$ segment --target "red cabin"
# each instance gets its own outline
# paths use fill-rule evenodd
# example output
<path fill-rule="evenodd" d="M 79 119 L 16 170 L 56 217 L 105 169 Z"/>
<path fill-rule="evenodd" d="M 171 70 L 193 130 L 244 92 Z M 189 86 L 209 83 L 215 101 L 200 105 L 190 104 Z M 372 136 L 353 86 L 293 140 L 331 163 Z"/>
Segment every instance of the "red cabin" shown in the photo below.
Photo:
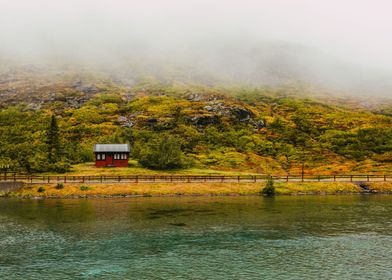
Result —
<path fill-rule="evenodd" d="M 128 159 L 130 151 L 130 148 L 128 144 L 94 144 L 94 152 L 96 161 L 95 164 L 96 167 L 128 167 Z"/>

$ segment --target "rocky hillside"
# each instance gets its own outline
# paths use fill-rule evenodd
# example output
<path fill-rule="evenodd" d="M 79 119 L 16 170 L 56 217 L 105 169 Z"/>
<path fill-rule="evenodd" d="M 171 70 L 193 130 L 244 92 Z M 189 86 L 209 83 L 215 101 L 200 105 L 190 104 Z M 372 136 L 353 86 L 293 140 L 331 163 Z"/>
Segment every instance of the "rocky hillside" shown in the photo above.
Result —
<path fill-rule="evenodd" d="M 133 147 L 132 155 L 136 164 L 144 162 L 145 152 L 150 150 L 165 137 L 171 137 L 179 146 L 184 160 L 183 169 L 190 166 L 228 170 L 238 170 L 267 173 L 299 173 L 303 163 L 308 173 L 392 172 L 392 121 L 391 112 L 392 104 L 390 99 L 362 99 L 334 94 L 306 85 L 294 84 L 276 87 L 253 88 L 241 86 L 228 87 L 199 85 L 169 80 L 162 80 L 149 76 L 125 81 L 108 73 L 83 70 L 69 66 L 60 71 L 34 66 L 19 68 L 2 68 L 0 72 L 0 165 L 9 165 L 12 169 L 36 172 L 51 170 L 63 171 L 76 163 L 92 161 L 92 144 L 97 143 L 130 142 Z M 59 149 L 57 162 L 48 162 L 48 130 L 52 114 L 56 116 L 59 128 Z"/>

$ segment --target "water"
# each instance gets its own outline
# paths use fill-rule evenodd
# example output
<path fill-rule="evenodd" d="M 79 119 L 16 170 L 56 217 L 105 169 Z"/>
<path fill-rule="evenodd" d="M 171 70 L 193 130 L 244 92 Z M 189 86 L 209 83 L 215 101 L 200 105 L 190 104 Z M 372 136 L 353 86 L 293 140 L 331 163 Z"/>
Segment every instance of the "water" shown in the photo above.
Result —
<path fill-rule="evenodd" d="M 66 200 L 34 200 L 0 199 L 0 279 L 7 279 L 392 279 L 392 196 L 353 195 L 349 196 L 318 196 L 262 198 L 258 197 L 222 197 L 160 198 Z"/>

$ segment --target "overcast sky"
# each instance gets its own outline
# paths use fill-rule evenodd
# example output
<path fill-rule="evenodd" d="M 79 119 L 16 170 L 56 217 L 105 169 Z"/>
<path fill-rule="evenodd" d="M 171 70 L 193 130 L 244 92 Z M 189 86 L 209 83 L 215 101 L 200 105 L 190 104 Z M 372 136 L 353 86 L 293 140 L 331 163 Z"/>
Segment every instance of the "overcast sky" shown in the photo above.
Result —
<path fill-rule="evenodd" d="M 0 0 L 0 54 L 9 58 L 17 57 L 22 58 L 58 55 L 70 55 L 81 58 L 96 55 L 108 56 L 127 51 L 141 49 L 145 54 L 169 51 L 176 52 L 186 51 L 197 52 L 199 47 L 205 45 L 217 46 L 232 42 L 247 44 L 255 44 L 267 41 L 279 41 L 293 43 L 316 49 L 327 54 L 349 62 L 392 71 L 392 0 L 237 0 L 47 0 Z"/>

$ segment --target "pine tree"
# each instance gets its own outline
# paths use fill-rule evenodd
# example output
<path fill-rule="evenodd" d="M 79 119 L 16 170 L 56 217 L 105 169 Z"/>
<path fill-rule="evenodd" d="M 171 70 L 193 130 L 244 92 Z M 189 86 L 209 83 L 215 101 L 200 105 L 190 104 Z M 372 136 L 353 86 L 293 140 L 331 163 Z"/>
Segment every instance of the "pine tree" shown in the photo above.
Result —
<path fill-rule="evenodd" d="M 59 129 L 56 118 L 54 115 L 52 115 L 50 125 L 47 131 L 47 143 L 46 141 L 48 152 L 48 161 L 51 163 L 56 163 L 59 159 L 60 151 L 59 130 Z"/>

